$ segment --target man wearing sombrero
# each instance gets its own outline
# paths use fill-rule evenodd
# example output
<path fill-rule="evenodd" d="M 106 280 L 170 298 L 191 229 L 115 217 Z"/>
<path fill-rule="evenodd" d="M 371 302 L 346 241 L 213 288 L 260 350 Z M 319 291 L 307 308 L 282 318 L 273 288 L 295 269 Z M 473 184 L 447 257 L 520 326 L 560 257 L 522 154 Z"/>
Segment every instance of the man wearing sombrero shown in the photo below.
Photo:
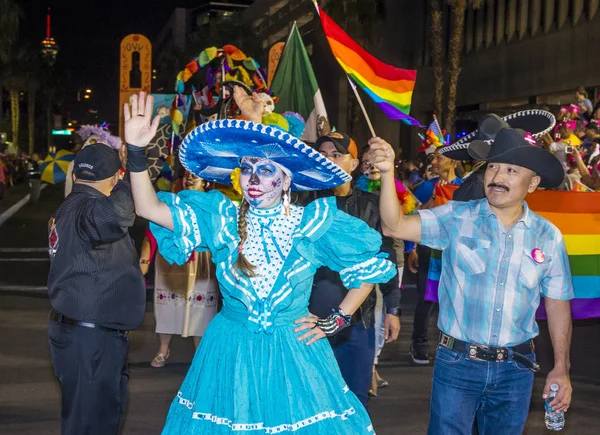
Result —
<path fill-rule="evenodd" d="M 483 140 L 490 145 L 499 131 L 504 128 L 517 128 L 530 132 L 535 140 L 539 139 L 552 131 L 557 121 L 552 113 L 538 109 L 530 109 L 510 114 L 501 118 L 495 114 L 486 114 L 479 119 L 477 129 L 450 145 L 438 148 L 439 154 L 453 160 L 462 161 L 473 160 L 468 151 L 469 144 L 475 140 Z M 485 161 L 480 161 L 464 179 L 464 183 L 453 193 L 453 200 L 467 201 L 484 198 L 483 175 L 485 171 Z"/>
<path fill-rule="evenodd" d="M 387 282 L 395 275 L 395 265 L 378 255 L 382 237 L 361 221 L 337 210 L 334 198 L 320 199 L 303 208 L 289 204 L 289 191 L 327 189 L 346 182 L 350 177 L 343 170 L 294 137 L 278 128 L 244 120 L 224 120 L 206 123 L 193 130 L 183 141 L 179 154 L 182 164 L 187 170 L 208 181 L 227 184 L 234 169 L 241 168 L 240 182 L 244 200 L 239 208 L 220 192 L 183 191 L 179 195 L 154 193 L 146 168 L 147 164 L 143 150 L 155 133 L 158 119 L 151 120 L 153 98 L 140 92 L 125 109 L 125 134 L 128 150 L 128 165 L 137 214 L 149 219 L 162 256 L 169 262 L 184 264 L 193 251 L 211 251 L 224 301 L 222 310 L 209 325 L 186 377 L 170 408 L 163 434 L 259 434 L 286 433 L 369 434 L 374 432 L 367 412 L 343 380 L 329 344 L 320 338 L 332 335 L 349 326 L 352 315 L 371 291 L 374 283 Z M 342 302 L 325 318 L 318 318 L 307 311 L 314 272 L 323 264 L 338 272 L 349 292 Z M 256 105 L 252 98 L 238 93 L 237 104 L 251 120 Z"/>
<path fill-rule="evenodd" d="M 569 380 L 571 323 L 570 301 L 574 296 L 569 264 L 563 237 L 555 225 L 528 209 L 524 198 L 539 187 L 554 188 L 562 182 L 564 173 L 560 162 L 549 152 L 536 146 L 532 135 L 519 129 L 502 128 L 492 140 L 473 140 L 468 148 L 471 158 L 488 162 L 484 180 L 485 198 L 468 202 L 451 202 L 433 209 L 420 211 L 417 215 L 403 216 L 396 200 L 393 181 L 394 153 L 390 145 L 378 138 L 371 139 L 372 159 L 382 172 L 381 213 L 385 234 L 417 242 L 444 251 L 439 289 L 439 313 L 438 324 L 441 334 L 436 356 L 431 403 L 429 434 L 471 434 L 475 418 L 480 434 L 517 434 L 522 432 L 527 417 L 533 383 L 533 372 L 538 370 L 532 339 L 539 333 L 534 317 L 543 294 L 548 312 L 548 324 L 554 349 L 555 367 L 547 376 L 544 397 L 549 393 L 551 383 L 559 386 L 558 394 L 549 405 L 556 411 L 566 411 L 570 405 L 572 388 Z"/>

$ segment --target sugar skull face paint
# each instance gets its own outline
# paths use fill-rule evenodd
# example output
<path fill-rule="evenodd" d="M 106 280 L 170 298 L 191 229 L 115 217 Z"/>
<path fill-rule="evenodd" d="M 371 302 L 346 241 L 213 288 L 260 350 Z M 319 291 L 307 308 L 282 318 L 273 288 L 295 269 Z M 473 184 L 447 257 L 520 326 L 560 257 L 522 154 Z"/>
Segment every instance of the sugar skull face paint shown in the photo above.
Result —
<path fill-rule="evenodd" d="M 269 208 L 278 204 L 282 198 L 283 191 L 289 189 L 291 180 L 283 171 L 280 166 L 267 159 L 254 157 L 244 157 L 241 161 L 241 166 L 240 183 L 244 198 L 248 201 L 251 206 L 258 208 Z"/>

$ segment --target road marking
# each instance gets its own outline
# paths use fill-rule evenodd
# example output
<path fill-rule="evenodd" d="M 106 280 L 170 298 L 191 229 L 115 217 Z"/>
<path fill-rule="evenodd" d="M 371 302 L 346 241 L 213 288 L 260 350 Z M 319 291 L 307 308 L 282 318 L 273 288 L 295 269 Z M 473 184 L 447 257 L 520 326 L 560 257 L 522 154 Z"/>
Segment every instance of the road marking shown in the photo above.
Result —
<path fill-rule="evenodd" d="M 49 261 L 49 258 L 0 258 L 0 262 L 44 262 Z"/>
<path fill-rule="evenodd" d="M 0 227 L 3 224 L 19 210 L 26 204 L 30 201 L 30 194 L 28 194 L 0 215 Z M 42 184 L 40 191 L 44 189 L 48 184 Z"/>
<path fill-rule="evenodd" d="M 47 286 L 18 286 L 4 285 L 0 285 L 0 291 L 19 291 L 40 292 L 46 292 L 47 290 Z"/>
<path fill-rule="evenodd" d="M 47 247 L 43 247 L 41 248 L 0 248 L 0 253 L 35 253 L 48 252 L 48 248 Z"/>

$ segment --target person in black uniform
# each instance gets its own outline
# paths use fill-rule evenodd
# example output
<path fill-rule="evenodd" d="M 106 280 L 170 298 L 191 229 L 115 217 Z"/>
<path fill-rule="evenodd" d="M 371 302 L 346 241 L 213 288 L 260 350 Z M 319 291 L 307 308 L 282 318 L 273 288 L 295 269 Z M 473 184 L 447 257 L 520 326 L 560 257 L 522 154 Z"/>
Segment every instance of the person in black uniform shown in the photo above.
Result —
<path fill-rule="evenodd" d="M 129 185 L 118 176 L 122 165 L 117 152 L 101 142 L 87 147 L 76 155 L 74 167 L 74 186 L 72 192 L 65 200 L 50 223 L 49 242 L 51 265 L 48 280 L 48 291 L 52 308 L 49 318 L 49 343 L 55 373 L 59 381 L 62 395 L 62 435 L 112 435 L 118 433 L 127 400 L 128 375 L 126 364 L 129 345 L 127 332 L 140 326 L 143 321 L 145 309 L 145 287 L 138 256 L 128 232 L 135 219 L 133 199 Z"/>

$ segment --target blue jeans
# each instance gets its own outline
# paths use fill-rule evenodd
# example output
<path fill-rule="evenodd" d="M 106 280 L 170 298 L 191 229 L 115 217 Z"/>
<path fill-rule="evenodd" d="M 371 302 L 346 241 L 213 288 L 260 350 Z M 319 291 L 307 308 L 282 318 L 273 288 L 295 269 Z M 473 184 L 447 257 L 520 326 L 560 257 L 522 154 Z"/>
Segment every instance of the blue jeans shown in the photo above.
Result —
<path fill-rule="evenodd" d="M 510 354 L 507 362 L 486 362 L 470 360 L 467 355 L 439 345 L 437 349 L 433 380 L 433 385 L 430 409 L 429 435 L 472 435 L 475 418 L 479 435 L 521 434 L 527 418 L 533 385 L 534 376 L 533 372 L 513 360 Z M 531 360 L 535 360 L 535 354 L 524 355 Z"/>
<path fill-rule="evenodd" d="M 375 327 L 365 328 L 362 322 L 358 322 L 335 336 L 330 341 L 334 354 L 339 366 L 342 375 L 349 388 L 357 397 L 367 410 L 368 408 L 368 391 L 371 384 L 373 363 L 375 352 Z"/>

